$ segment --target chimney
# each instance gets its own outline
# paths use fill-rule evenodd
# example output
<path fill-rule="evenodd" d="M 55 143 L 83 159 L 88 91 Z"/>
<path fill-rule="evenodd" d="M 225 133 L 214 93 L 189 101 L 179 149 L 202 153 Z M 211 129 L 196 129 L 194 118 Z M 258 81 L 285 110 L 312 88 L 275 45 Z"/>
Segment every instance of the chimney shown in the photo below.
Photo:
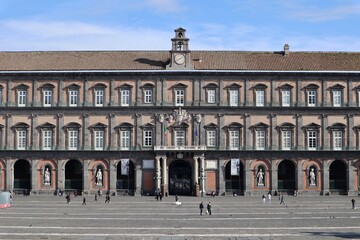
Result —
<path fill-rule="evenodd" d="M 284 56 L 288 56 L 289 54 L 289 46 L 290 45 L 286 44 L 284 46 Z"/>

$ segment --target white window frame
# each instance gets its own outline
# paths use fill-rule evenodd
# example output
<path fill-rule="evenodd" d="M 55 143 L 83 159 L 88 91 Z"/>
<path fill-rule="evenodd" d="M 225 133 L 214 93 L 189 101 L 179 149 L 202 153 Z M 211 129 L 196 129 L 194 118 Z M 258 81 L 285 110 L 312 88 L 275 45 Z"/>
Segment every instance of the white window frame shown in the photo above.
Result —
<path fill-rule="evenodd" d="M 145 147 L 149 147 L 153 146 L 153 141 L 152 143 L 153 138 L 152 133 L 154 132 L 150 129 L 145 129 L 147 130 L 143 130 L 143 146 Z"/>
<path fill-rule="evenodd" d="M 334 89 L 332 90 L 333 100 L 333 106 L 336 107 L 341 107 L 342 103 L 342 91 L 339 89 Z"/>
<path fill-rule="evenodd" d="M 256 150 L 265 150 L 266 146 L 266 131 L 264 130 L 255 130 L 255 146 Z"/>
<path fill-rule="evenodd" d="M 292 144 L 292 131 L 290 130 L 282 130 L 281 133 L 281 149 L 284 150 L 291 150 Z"/>
<path fill-rule="evenodd" d="M 211 104 L 217 103 L 216 102 L 216 90 L 214 89 L 208 89 L 207 92 L 207 102 Z"/>
<path fill-rule="evenodd" d="M 307 146 L 308 150 L 317 150 L 317 144 L 318 132 L 315 130 L 308 130 L 307 133 Z"/>
<path fill-rule="evenodd" d="M 74 107 L 78 106 L 78 95 L 79 91 L 76 89 L 69 89 L 69 105 L 70 107 Z"/>
<path fill-rule="evenodd" d="M 52 135 L 53 131 L 50 129 L 43 129 L 42 132 L 42 149 L 45 150 L 51 150 L 52 148 L 52 140 L 53 136 Z"/>
<path fill-rule="evenodd" d="M 229 149 L 232 150 L 239 150 L 240 144 L 240 131 L 238 130 L 229 130 Z"/>
<path fill-rule="evenodd" d="M 100 107 L 104 106 L 104 96 L 105 92 L 104 89 L 100 88 L 96 89 L 95 90 L 95 94 L 94 92 L 95 98 L 95 105 L 96 107 Z"/>
<path fill-rule="evenodd" d="M 216 147 L 216 130 L 208 130 L 206 131 L 207 137 L 207 147 Z"/>
<path fill-rule="evenodd" d="M 68 132 L 68 150 L 78 150 L 78 146 L 79 142 L 78 143 L 79 138 L 78 140 L 79 134 L 79 130 L 77 129 L 69 129 Z"/>
<path fill-rule="evenodd" d="M 130 89 L 122 89 L 121 92 L 121 106 L 129 106 L 130 104 Z"/>
<path fill-rule="evenodd" d="M 259 107 L 263 107 L 265 104 L 265 91 L 261 89 L 257 89 L 256 91 L 255 89 L 256 101 L 256 106 Z"/>
<path fill-rule="evenodd" d="M 333 133 L 333 150 L 342 150 L 343 148 L 343 131 L 339 130 L 334 130 Z"/>
<path fill-rule="evenodd" d="M 185 146 L 185 130 L 181 129 L 177 130 L 174 130 L 174 141 L 175 139 L 174 143 L 176 143 L 173 145 L 178 146 Z"/>
<path fill-rule="evenodd" d="M 52 105 L 52 99 L 53 91 L 50 89 L 46 88 L 44 89 L 43 90 L 43 106 L 46 107 L 51 107 Z"/>
<path fill-rule="evenodd" d="M 239 106 L 239 90 L 237 89 L 229 89 L 229 102 L 230 100 L 229 105 L 232 106 Z"/>
<path fill-rule="evenodd" d="M 26 150 L 27 140 L 27 130 L 21 129 L 19 129 L 15 132 L 17 132 L 17 150 Z"/>
<path fill-rule="evenodd" d="M 130 130 L 121 130 L 120 133 L 120 146 L 121 150 L 130 150 L 130 146 L 131 132 Z"/>
<path fill-rule="evenodd" d="M 281 92 L 282 102 L 282 106 L 285 107 L 290 107 L 291 103 L 291 90 L 289 89 L 282 89 Z"/>
<path fill-rule="evenodd" d="M 94 135 L 94 150 L 103 150 L 104 148 L 104 130 L 102 129 L 97 129 L 93 131 Z"/>
<path fill-rule="evenodd" d="M 185 102 L 185 89 L 175 89 L 175 105 L 178 106 L 184 106 Z"/>
<path fill-rule="evenodd" d="M 307 90 L 307 106 L 311 107 L 315 107 L 317 103 L 317 91 L 312 89 L 311 90 Z"/>
<path fill-rule="evenodd" d="M 18 97 L 17 95 L 18 99 L 17 105 L 20 107 L 25 107 L 26 105 L 27 91 L 25 90 L 18 90 Z"/>
<path fill-rule="evenodd" d="M 144 92 L 144 103 L 148 103 L 148 104 L 153 102 L 153 90 L 151 89 L 145 89 Z"/>

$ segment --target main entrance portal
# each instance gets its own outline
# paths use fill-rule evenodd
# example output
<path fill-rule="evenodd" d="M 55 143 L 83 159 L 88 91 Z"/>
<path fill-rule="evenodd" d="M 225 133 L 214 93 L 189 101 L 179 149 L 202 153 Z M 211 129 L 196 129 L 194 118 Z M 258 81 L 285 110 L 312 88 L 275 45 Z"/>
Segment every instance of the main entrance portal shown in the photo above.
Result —
<path fill-rule="evenodd" d="M 192 192 L 191 166 L 187 162 L 182 160 L 180 160 L 173 162 L 169 167 L 169 194 L 172 195 L 192 195 L 193 190 Z"/>
<path fill-rule="evenodd" d="M 65 188 L 66 190 L 77 191 L 81 191 L 83 186 L 83 179 L 82 175 L 83 173 L 82 168 L 82 164 L 77 160 L 70 160 L 66 163 L 65 168 Z"/>
<path fill-rule="evenodd" d="M 346 168 L 345 164 L 341 161 L 339 160 L 335 160 L 335 161 L 331 163 L 330 168 L 329 180 L 330 182 L 330 191 L 337 192 L 346 192 L 347 188 L 346 175 Z"/>
<path fill-rule="evenodd" d="M 279 164 L 278 169 L 278 187 L 279 191 L 288 191 L 293 192 L 295 189 L 295 166 L 291 161 L 287 160 L 284 160 Z"/>
<path fill-rule="evenodd" d="M 31 169 L 30 164 L 28 161 L 24 160 L 18 160 L 14 165 L 14 189 L 17 190 L 22 190 L 27 189 L 25 190 L 30 190 L 31 186 Z"/>

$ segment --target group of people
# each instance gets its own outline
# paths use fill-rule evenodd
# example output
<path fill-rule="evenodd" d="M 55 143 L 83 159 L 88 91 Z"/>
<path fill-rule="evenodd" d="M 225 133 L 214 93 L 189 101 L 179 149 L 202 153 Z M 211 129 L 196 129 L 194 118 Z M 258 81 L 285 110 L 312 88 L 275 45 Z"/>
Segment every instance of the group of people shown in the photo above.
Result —
<path fill-rule="evenodd" d="M 264 205 L 266 203 L 266 199 L 269 199 L 268 200 L 268 202 L 271 203 L 272 197 L 272 195 L 270 191 L 267 195 L 267 198 L 264 196 L 266 195 L 262 195 L 262 201 Z M 283 196 L 283 194 L 279 194 L 279 199 L 278 199 L 280 203 L 281 204 L 285 204 L 284 194 Z"/>
<path fill-rule="evenodd" d="M 212 208 L 211 202 L 208 202 L 207 206 L 206 207 L 206 212 L 204 213 L 211 215 L 212 215 L 211 207 Z M 204 204 L 202 201 L 199 205 L 200 213 L 200 215 L 203 215 L 204 205 Z"/>

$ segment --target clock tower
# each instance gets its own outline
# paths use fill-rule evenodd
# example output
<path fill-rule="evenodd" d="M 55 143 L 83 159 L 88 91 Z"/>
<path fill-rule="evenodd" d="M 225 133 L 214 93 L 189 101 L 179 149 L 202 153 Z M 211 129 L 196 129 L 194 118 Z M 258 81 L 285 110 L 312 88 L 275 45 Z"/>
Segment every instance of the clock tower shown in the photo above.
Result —
<path fill-rule="evenodd" d="M 172 43 L 172 48 L 170 52 L 170 62 L 166 67 L 166 69 L 172 69 L 176 70 L 187 69 L 194 69 L 191 63 L 190 53 L 189 46 L 189 40 L 185 35 L 186 30 L 182 28 L 179 28 L 175 30 L 175 37 L 171 39 Z"/>

